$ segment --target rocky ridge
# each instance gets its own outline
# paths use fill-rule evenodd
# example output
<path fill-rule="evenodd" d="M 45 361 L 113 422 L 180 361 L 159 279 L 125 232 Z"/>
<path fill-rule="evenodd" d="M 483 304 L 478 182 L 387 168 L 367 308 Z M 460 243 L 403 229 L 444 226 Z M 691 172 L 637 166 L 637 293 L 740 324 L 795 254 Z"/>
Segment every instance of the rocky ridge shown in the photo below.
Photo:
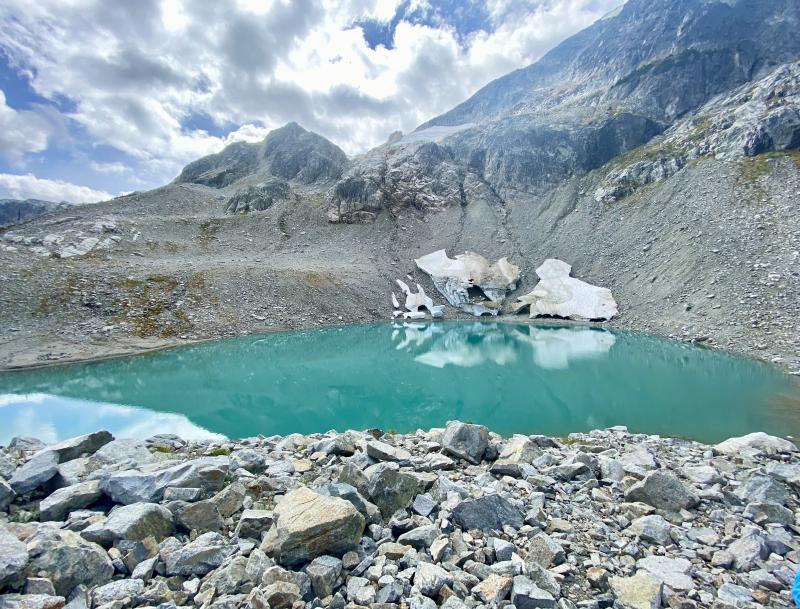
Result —
<path fill-rule="evenodd" d="M 519 435 L 504 439 L 481 426 L 453 421 L 446 428 L 401 435 L 376 431 L 264 437 L 222 442 L 188 442 L 166 434 L 143 441 L 114 439 L 104 431 L 47 446 L 33 438 L 15 438 L 0 451 L 0 502 L 3 512 L 0 534 L 0 606 L 18 609 L 188 607 L 223 609 L 401 607 L 417 609 L 491 607 L 541 608 L 790 607 L 789 587 L 800 562 L 799 502 L 800 454 L 793 443 L 758 432 L 710 446 L 686 440 L 634 435 L 622 427 L 556 438 Z"/>

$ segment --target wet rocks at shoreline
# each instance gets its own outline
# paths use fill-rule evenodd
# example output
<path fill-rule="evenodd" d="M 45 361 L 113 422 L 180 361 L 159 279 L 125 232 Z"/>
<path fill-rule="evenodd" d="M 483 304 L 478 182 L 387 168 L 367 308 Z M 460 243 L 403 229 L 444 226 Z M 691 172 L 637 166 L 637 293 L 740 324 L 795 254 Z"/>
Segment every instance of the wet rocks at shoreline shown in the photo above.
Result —
<path fill-rule="evenodd" d="M 48 446 L 34 439 L 16 438 L 0 452 L 0 608 L 5 609 L 124 609 L 145 607 L 340 609 L 366 606 L 415 609 L 495 607 L 585 609 L 640 607 L 706 608 L 791 607 L 789 588 L 800 563 L 800 454 L 792 442 L 757 433 L 709 446 L 686 440 L 630 434 L 622 427 L 558 438 L 518 435 L 503 439 L 483 426 L 453 421 L 445 428 L 400 435 L 375 431 L 262 437 L 226 442 L 188 442 L 167 434 L 143 441 L 114 439 L 105 431 Z"/>

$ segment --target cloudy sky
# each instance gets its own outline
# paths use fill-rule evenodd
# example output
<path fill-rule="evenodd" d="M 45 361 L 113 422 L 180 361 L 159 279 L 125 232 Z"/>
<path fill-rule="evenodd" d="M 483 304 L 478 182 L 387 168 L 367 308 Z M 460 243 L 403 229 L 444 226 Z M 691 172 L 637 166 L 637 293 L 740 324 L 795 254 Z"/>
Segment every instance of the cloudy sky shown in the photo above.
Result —
<path fill-rule="evenodd" d="M 351 155 L 383 142 L 393 130 L 412 131 L 418 124 L 456 105 L 492 79 L 529 64 L 560 41 L 623 3 L 619 0 L 1 0 L 0 15 L 0 197 L 39 198 L 87 202 L 157 186 L 172 180 L 186 163 L 237 140 L 258 141 L 270 130 L 292 120 L 329 138 Z"/>

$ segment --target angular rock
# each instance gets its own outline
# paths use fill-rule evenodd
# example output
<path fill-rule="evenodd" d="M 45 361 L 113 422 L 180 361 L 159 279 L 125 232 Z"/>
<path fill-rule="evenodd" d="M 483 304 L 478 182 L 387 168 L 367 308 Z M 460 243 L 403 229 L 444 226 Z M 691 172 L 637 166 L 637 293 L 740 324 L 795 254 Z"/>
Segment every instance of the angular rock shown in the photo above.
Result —
<path fill-rule="evenodd" d="M 785 453 L 794 453 L 798 451 L 797 447 L 793 443 L 778 437 L 771 436 L 763 432 L 756 432 L 740 437 L 731 438 L 714 446 L 714 450 L 721 454 L 735 456 L 745 453 L 758 455 L 762 454 L 771 455 Z"/>
<path fill-rule="evenodd" d="M 98 481 L 90 480 L 56 490 L 46 498 L 39 503 L 39 516 L 41 521 L 53 520 L 58 521 L 66 517 L 71 511 L 88 507 L 98 501 L 103 495 Z"/>
<path fill-rule="evenodd" d="M 366 443 L 366 451 L 368 455 L 374 459 L 381 461 L 409 461 L 412 455 L 407 451 L 401 448 L 393 446 L 387 443 L 376 440 Z"/>
<path fill-rule="evenodd" d="M 201 533 L 212 531 L 217 532 L 221 530 L 224 525 L 224 521 L 216 504 L 211 499 L 189 504 L 179 509 L 175 513 L 175 522 L 188 531 L 195 530 Z"/>
<path fill-rule="evenodd" d="M 320 494 L 333 497 L 338 497 L 346 500 L 353 504 L 356 509 L 364 516 L 367 523 L 374 523 L 380 521 L 380 512 L 377 506 L 366 500 L 357 489 L 348 484 L 339 482 L 337 483 L 331 483 L 314 490 Z"/>
<path fill-rule="evenodd" d="M 550 609 L 555 607 L 556 602 L 552 594 L 547 591 L 540 588 L 530 579 L 521 575 L 513 577 L 513 585 L 511 593 L 511 603 L 518 609 Z"/>
<path fill-rule="evenodd" d="M 223 489 L 213 496 L 211 500 L 215 503 L 222 517 L 227 518 L 238 512 L 242 508 L 246 494 L 246 488 L 239 482 L 234 482 Z"/>
<path fill-rule="evenodd" d="M 6 587 L 17 588 L 22 585 L 25 579 L 25 568 L 28 562 L 28 553 L 26 545 L 4 527 L 0 526 L 0 591 Z"/>
<path fill-rule="evenodd" d="M 37 489 L 50 480 L 57 474 L 58 470 L 59 457 L 57 453 L 46 449 L 37 453 L 15 471 L 9 482 L 10 486 L 17 495 L 23 495 Z"/>
<path fill-rule="evenodd" d="M 401 535 L 397 539 L 398 543 L 410 546 L 419 550 L 423 550 L 430 547 L 432 543 L 436 540 L 440 533 L 439 529 L 434 525 L 427 525 L 415 528 Z"/>
<path fill-rule="evenodd" d="M 560 544 L 544 533 L 540 533 L 532 538 L 529 545 L 527 558 L 529 562 L 535 562 L 541 567 L 545 569 L 558 565 L 564 562 L 566 555 L 563 548 Z"/>
<path fill-rule="evenodd" d="M 754 502 L 746 505 L 744 513 L 744 516 L 751 519 L 757 524 L 761 525 L 769 523 L 777 523 L 785 526 L 795 523 L 795 518 L 793 512 L 780 504 L 772 502 Z"/>
<path fill-rule="evenodd" d="M 643 540 L 660 545 L 666 545 L 672 542 L 670 535 L 671 526 L 664 518 L 659 515 L 647 515 L 639 518 L 633 521 L 627 531 L 629 533 L 637 536 Z"/>
<path fill-rule="evenodd" d="M 59 462 L 61 463 L 75 459 L 84 455 L 91 455 L 114 439 L 111 433 L 107 431 L 100 431 L 65 440 L 56 444 L 48 446 L 47 450 L 57 453 Z"/>
<path fill-rule="evenodd" d="M 164 561 L 166 574 L 170 576 L 176 575 L 186 577 L 203 576 L 222 565 L 225 559 L 230 553 L 231 549 L 227 545 L 225 539 L 217 533 L 209 532 L 199 536 L 193 541 L 184 546 L 169 550 L 161 550 L 161 556 Z"/>
<path fill-rule="evenodd" d="M 688 574 L 692 564 L 688 560 L 681 558 L 670 558 L 662 556 L 649 556 L 639 560 L 636 564 L 638 568 L 648 572 L 673 590 L 680 591 L 688 591 L 695 587 L 691 576 Z"/>
<path fill-rule="evenodd" d="M 488 445 L 488 430 L 485 426 L 469 424 L 451 420 L 447 425 L 441 441 L 444 452 L 453 456 L 464 459 L 473 464 L 480 464 Z"/>
<path fill-rule="evenodd" d="M 435 597 L 445 585 L 452 585 L 452 576 L 442 568 L 427 562 L 420 562 L 414 575 L 414 584 L 424 596 Z"/>
<path fill-rule="evenodd" d="M 515 477 L 523 477 L 526 465 L 530 465 L 534 458 L 541 454 L 541 449 L 526 436 L 519 435 L 515 435 L 504 444 L 502 449 L 498 458 L 492 465 L 490 469 L 491 473 L 499 476 L 508 475 Z"/>
<path fill-rule="evenodd" d="M 90 466 L 94 469 L 111 464 L 129 464 L 135 467 L 154 462 L 156 458 L 147 448 L 146 444 L 140 440 L 128 439 L 114 439 L 96 450 L 89 459 Z"/>
<path fill-rule="evenodd" d="M 463 500 L 453 510 L 453 521 L 464 530 L 476 529 L 483 530 L 501 530 L 505 526 L 510 526 L 518 530 L 524 523 L 523 515 L 520 509 L 502 496 L 497 494 L 491 494 L 479 498 Z"/>
<path fill-rule="evenodd" d="M 310 578 L 314 593 L 318 598 L 322 599 L 332 595 L 334 590 L 334 586 L 342 570 L 342 561 L 336 557 L 323 555 L 316 558 L 310 563 L 306 570 Z"/>
<path fill-rule="evenodd" d="M 270 529 L 274 521 L 274 515 L 272 511 L 268 510 L 254 510 L 244 510 L 235 529 L 235 535 L 240 538 L 261 539 L 262 534 Z"/>
<path fill-rule="evenodd" d="M 57 529 L 47 525 L 42 525 L 26 540 L 30 559 L 26 572 L 32 576 L 44 576 L 51 580 L 58 595 L 67 597 L 77 586 L 82 584 L 91 587 L 104 584 L 110 580 L 114 573 L 114 568 L 107 554 L 99 545 L 86 541 L 74 532 Z"/>
<path fill-rule="evenodd" d="M 769 554 L 769 549 L 762 533 L 756 529 L 750 529 L 745 531 L 741 537 L 728 546 L 727 551 L 733 558 L 733 568 L 737 571 L 750 571 L 758 562 L 767 558 Z"/>
<path fill-rule="evenodd" d="M 592 285 L 577 279 L 570 277 L 571 265 L 556 259 L 548 259 L 535 270 L 540 279 L 536 287 L 528 294 L 519 298 L 515 304 L 517 313 L 529 306 L 531 318 L 543 315 L 582 320 L 609 320 L 618 314 L 617 305 L 610 290 Z"/>
<path fill-rule="evenodd" d="M 0 597 L 0 609 L 62 609 L 65 605 L 65 598 L 62 596 L 54 596 L 42 594 L 5 594 Z"/>
<path fill-rule="evenodd" d="M 785 485 L 770 476 L 757 474 L 751 476 L 736 490 L 736 494 L 742 501 L 751 502 L 757 502 L 774 503 L 780 505 L 784 505 L 788 499 L 788 494 Z"/>
<path fill-rule="evenodd" d="M 143 502 L 156 502 L 161 500 L 165 489 L 169 487 L 179 487 L 200 488 L 207 492 L 215 492 L 222 489 L 226 473 L 230 464 L 228 457 L 205 457 L 184 462 L 168 468 L 152 471 L 129 470 L 113 474 L 101 481 L 101 490 L 117 503 L 128 504 Z"/>
<path fill-rule="evenodd" d="M 277 581 L 266 586 L 262 590 L 263 597 L 270 609 L 289 609 L 301 598 L 300 589 L 296 584 L 284 581 Z"/>
<path fill-rule="evenodd" d="M 674 473 L 663 470 L 657 470 L 650 473 L 641 481 L 630 487 L 625 495 L 626 501 L 640 501 L 659 509 L 674 512 L 694 507 L 699 501 L 697 497 L 687 489 Z"/>
<path fill-rule="evenodd" d="M 662 594 L 663 584 L 648 572 L 640 572 L 630 577 L 611 577 L 609 581 L 610 588 L 616 600 L 626 609 L 659 609 L 662 605 Z"/>
<path fill-rule="evenodd" d="M 4 510 L 16 497 L 16 494 L 8 483 L 0 477 L 0 510 Z"/>
<path fill-rule="evenodd" d="M 492 574 L 471 589 L 472 594 L 485 603 L 491 605 L 495 605 L 506 598 L 512 589 L 514 581 L 511 577 L 494 574 Z M 519 600 L 523 600 L 522 595 Z"/>
<path fill-rule="evenodd" d="M 142 541 L 148 537 L 153 537 L 158 542 L 170 535 L 174 529 L 172 512 L 161 506 L 153 503 L 139 503 L 130 505 L 117 507 L 111 511 L 107 519 L 89 526 L 81 532 L 82 537 L 92 542 L 108 547 L 118 540 Z"/>
<path fill-rule="evenodd" d="M 322 496 L 305 487 L 301 487 L 285 495 L 274 510 L 275 524 L 265 537 L 262 549 L 283 565 L 291 566 L 304 563 L 324 554 L 340 555 L 356 547 L 364 530 L 365 520 L 352 504 L 342 499 Z"/>
<path fill-rule="evenodd" d="M 110 582 L 96 588 L 92 592 L 92 598 L 93 606 L 98 607 L 116 601 L 122 601 L 128 604 L 132 598 L 143 593 L 145 588 L 144 582 L 139 579 L 124 579 Z"/>
<path fill-rule="evenodd" d="M 413 476 L 398 469 L 395 463 L 382 463 L 370 468 L 368 486 L 369 495 L 380 510 L 384 518 L 389 518 L 398 510 L 406 508 L 410 503 L 419 490 L 419 481 Z"/>

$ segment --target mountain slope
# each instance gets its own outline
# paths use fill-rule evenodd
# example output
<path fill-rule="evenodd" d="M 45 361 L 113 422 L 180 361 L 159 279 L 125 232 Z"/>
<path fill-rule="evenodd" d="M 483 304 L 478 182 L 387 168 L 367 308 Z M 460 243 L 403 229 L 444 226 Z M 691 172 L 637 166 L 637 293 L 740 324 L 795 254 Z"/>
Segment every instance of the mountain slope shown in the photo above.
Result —
<path fill-rule="evenodd" d="M 27 199 L 23 200 L 15 199 L 0 199 L 0 227 L 12 225 L 33 217 L 50 212 L 70 207 L 69 203 L 61 202 L 56 202 L 34 199 Z"/>
<path fill-rule="evenodd" d="M 454 110 L 357 158 L 349 159 L 331 143 L 290 123 L 258 144 L 238 144 L 189 165 L 175 182 L 156 190 L 49 215 L 0 234 L 0 320 L 0 367 L 75 358 L 162 344 L 268 330 L 388 319 L 394 280 L 408 274 L 435 295 L 430 279 L 416 270 L 413 259 L 443 247 L 452 255 L 470 249 L 493 259 L 508 256 L 523 272 L 517 296 L 536 285 L 535 269 L 548 256 L 569 261 L 576 277 L 612 289 L 621 311 L 614 325 L 711 344 L 755 355 L 800 372 L 800 151 L 800 49 L 796 29 L 800 4 L 794 0 L 630 0 L 623 8 L 561 45 L 537 64 L 496 81 Z M 92 246 L 83 257 L 58 258 L 55 243 Z"/>

